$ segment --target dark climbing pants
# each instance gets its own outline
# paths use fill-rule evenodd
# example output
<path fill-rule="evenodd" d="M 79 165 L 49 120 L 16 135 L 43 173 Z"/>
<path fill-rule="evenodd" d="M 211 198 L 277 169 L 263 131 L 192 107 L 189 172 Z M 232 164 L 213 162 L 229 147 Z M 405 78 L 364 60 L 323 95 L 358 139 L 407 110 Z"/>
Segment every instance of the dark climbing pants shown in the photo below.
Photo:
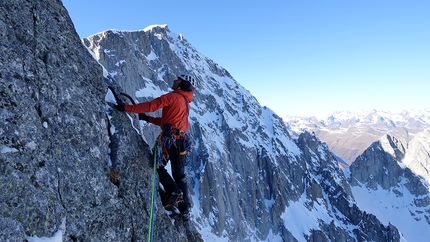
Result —
<path fill-rule="evenodd" d="M 183 195 L 183 202 L 178 204 L 178 209 L 182 212 L 189 209 L 190 205 L 188 195 L 188 191 L 186 171 L 185 167 L 186 161 L 186 155 L 180 155 L 180 150 L 176 147 L 182 147 L 182 140 L 176 140 L 176 145 L 171 145 L 170 149 L 168 149 L 169 157 L 171 164 L 172 176 L 168 173 L 164 166 L 160 166 L 157 170 L 160 182 L 163 186 L 166 194 L 170 195 L 171 193 L 176 192 L 182 191 Z"/>

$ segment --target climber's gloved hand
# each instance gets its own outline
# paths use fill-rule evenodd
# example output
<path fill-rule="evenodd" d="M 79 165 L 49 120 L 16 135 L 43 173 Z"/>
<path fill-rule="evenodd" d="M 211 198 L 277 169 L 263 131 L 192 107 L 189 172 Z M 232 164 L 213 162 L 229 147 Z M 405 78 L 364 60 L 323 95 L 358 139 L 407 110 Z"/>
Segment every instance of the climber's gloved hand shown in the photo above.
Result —
<path fill-rule="evenodd" d="M 124 105 L 125 107 L 125 105 L 121 103 L 118 103 L 117 106 L 117 110 L 120 111 L 125 111 Z"/>
<path fill-rule="evenodd" d="M 144 113 L 140 113 L 139 116 L 139 120 L 143 120 L 147 122 L 148 122 L 148 116 Z"/>
<path fill-rule="evenodd" d="M 107 103 L 111 108 L 116 110 L 119 111 L 125 111 L 124 104 L 120 103 L 116 104 L 115 103 L 107 102 Z"/>

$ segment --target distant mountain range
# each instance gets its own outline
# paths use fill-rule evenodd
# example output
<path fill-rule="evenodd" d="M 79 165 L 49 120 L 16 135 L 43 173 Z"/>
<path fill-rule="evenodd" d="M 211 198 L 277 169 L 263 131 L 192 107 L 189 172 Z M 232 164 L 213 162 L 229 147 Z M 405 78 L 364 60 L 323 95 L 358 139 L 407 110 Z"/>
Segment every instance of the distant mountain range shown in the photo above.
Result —
<path fill-rule="evenodd" d="M 405 110 L 399 113 L 371 110 L 357 109 L 352 111 L 338 111 L 325 116 L 299 117 L 283 117 L 290 133 L 294 137 L 296 137 L 305 130 L 315 133 L 320 140 L 326 143 L 332 152 L 344 162 L 349 165 L 376 140 L 387 134 L 391 135 L 406 142 L 410 141 L 416 134 L 430 127 L 430 110 Z"/>

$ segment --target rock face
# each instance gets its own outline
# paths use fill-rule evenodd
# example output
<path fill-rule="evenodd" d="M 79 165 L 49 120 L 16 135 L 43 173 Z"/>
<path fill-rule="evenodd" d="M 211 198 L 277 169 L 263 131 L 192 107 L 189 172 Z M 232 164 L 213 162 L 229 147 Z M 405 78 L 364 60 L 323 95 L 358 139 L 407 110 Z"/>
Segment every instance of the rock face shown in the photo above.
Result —
<path fill-rule="evenodd" d="M 0 241 L 26 241 L 26 236 L 50 237 L 53 232 L 61 231 L 62 241 L 144 241 L 148 232 L 152 174 L 149 148 L 130 125 L 122 125 L 131 121 L 125 116 L 114 112 L 110 123 L 106 114 L 105 100 L 108 80 L 104 80 L 102 67 L 94 60 L 80 40 L 66 10 L 58 0 L 16 1 L 0 2 L 0 194 Z M 184 228 L 172 226 L 161 205 L 158 201 L 154 212 L 156 219 L 154 238 L 158 241 L 188 240 Z M 115 184 L 108 178 L 112 169 L 119 170 L 119 176 Z M 108 133 L 115 126 L 115 134 Z"/>
<path fill-rule="evenodd" d="M 395 138 L 388 135 L 385 135 L 384 137 L 374 143 L 361 155 L 356 160 L 357 164 L 351 165 L 350 169 L 351 173 L 355 179 L 351 181 L 351 185 L 356 185 L 355 181 L 358 181 L 362 183 L 366 183 L 367 186 L 371 188 L 376 189 L 378 185 L 384 189 L 388 189 L 399 183 L 401 176 L 404 171 L 397 162 L 402 160 L 405 155 L 405 149 L 403 144 Z"/>

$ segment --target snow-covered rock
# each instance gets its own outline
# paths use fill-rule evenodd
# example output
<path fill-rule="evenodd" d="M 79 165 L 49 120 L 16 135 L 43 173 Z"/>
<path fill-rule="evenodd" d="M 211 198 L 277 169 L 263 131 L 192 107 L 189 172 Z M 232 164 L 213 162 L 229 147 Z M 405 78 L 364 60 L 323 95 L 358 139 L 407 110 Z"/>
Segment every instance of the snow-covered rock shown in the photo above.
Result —
<path fill-rule="evenodd" d="M 428 213 L 430 206 L 430 189 L 427 172 L 430 167 L 427 161 L 430 159 L 428 142 L 429 138 L 429 129 L 416 135 L 409 145 L 405 144 L 393 137 L 386 135 L 379 140 L 374 142 L 363 154 L 358 157 L 346 171 L 349 177 L 349 181 L 352 186 L 353 194 L 359 207 L 367 212 L 374 214 L 385 224 L 391 224 L 397 227 L 407 241 L 422 241 L 422 238 L 430 237 L 430 220 Z"/>

